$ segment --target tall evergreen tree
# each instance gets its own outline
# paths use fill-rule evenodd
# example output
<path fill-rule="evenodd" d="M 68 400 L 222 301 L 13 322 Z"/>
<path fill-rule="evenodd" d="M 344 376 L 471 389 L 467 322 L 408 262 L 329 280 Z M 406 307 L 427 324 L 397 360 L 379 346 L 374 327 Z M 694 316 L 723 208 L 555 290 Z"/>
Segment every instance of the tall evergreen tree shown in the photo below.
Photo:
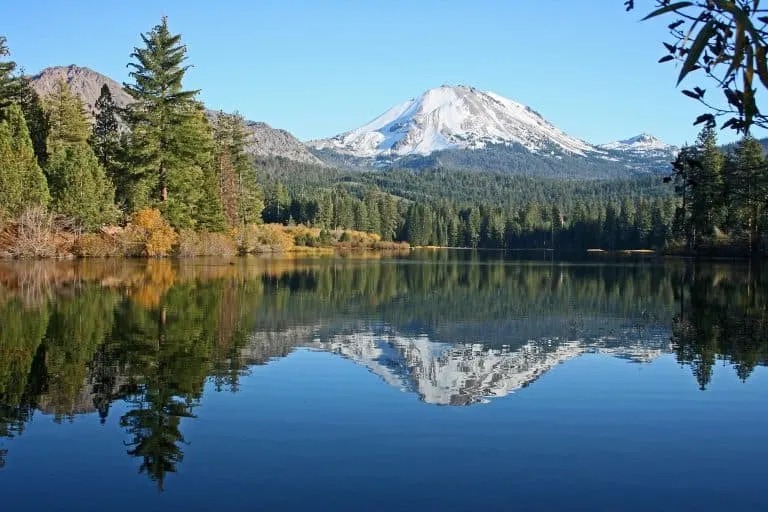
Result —
<path fill-rule="evenodd" d="M 20 86 L 18 89 L 18 102 L 24 114 L 30 136 L 38 163 L 42 167 L 44 167 L 47 159 L 47 141 L 49 133 L 49 123 L 44 108 L 43 103 L 37 93 L 32 87 L 28 78 L 24 77 L 20 79 Z"/>
<path fill-rule="evenodd" d="M 745 220 L 746 226 L 746 231 L 749 235 L 751 252 L 757 252 L 763 230 L 765 209 L 768 204 L 768 166 L 765 155 L 765 151 L 760 142 L 753 138 L 748 136 L 738 143 L 731 166 L 734 170 L 729 177 L 732 184 L 729 188 L 728 199 L 736 211 L 736 218 Z"/>
<path fill-rule="evenodd" d="M 324 191 L 318 201 L 317 226 L 321 228 L 330 229 L 332 226 L 334 215 L 334 206 L 332 196 L 326 191 Z"/>
<path fill-rule="evenodd" d="M 280 183 L 276 183 L 267 189 L 265 200 L 264 219 L 266 222 L 277 223 L 284 223 L 288 221 L 290 202 L 290 197 L 285 186 Z"/>
<path fill-rule="evenodd" d="M 13 103 L 14 103 L 18 93 L 17 91 L 19 83 L 18 77 L 15 74 L 16 64 L 13 60 L 3 60 L 11 55 L 7 45 L 7 40 L 5 36 L 0 36 L 0 121 L 3 117 L 3 112 Z"/>
<path fill-rule="evenodd" d="M 45 177 L 37 162 L 32 144 L 22 110 L 18 105 L 11 105 L 6 109 L 5 120 L 0 121 L 0 209 L 4 210 L 6 214 L 17 215 L 22 212 L 24 208 L 36 205 L 46 206 L 50 198 L 48 188 Z"/>
<path fill-rule="evenodd" d="M 394 240 L 398 231 L 400 216 L 398 210 L 397 201 L 391 194 L 386 194 L 381 197 L 379 204 L 379 209 L 381 221 L 380 222 L 382 239 L 386 241 L 390 241 Z"/>
<path fill-rule="evenodd" d="M 381 215 L 379 209 L 379 205 L 375 194 L 369 191 L 364 198 L 365 205 L 368 216 L 368 222 L 365 231 L 373 233 L 381 233 Z"/>
<path fill-rule="evenodd" d="M 46 170 L 52 198 L 52 206 L 56 211 L 76 220 L 85 231 L 95 231 L 101 226 L 115 221 L 117 217 L 117 210 L 114 204 L 114 187 L 90 147 L 84 142 L 57 145 L 49 158 Z"/>
<path fill-rule="evenodd" d="M 70 143 L 82 143 L 86 142 L 91 131 L 84 105 L 80 97 L 72 92 L 67 82 L 61 79 L 54 90 L 44 101 L 44 106 L 48 120 L 48 136 L 47 145 L 50 152 L 56 145 Z"/>
<path fill-rule="evenodd" d="M 119 131 L 120 115 L 120 109 L 115 102 L 108 86 L 104 84 L 100 91 L 100 95 L 95 104 L 95 119 L 89 141 L 93 150 L 102 166 L 106 169 L 110 176 L 114 174 L 118 166 L 117 159 L 120 152 L 120 135 Z"/>
<path fill-rule="evenodd" d="M 48 131 L 48 124 L 39 98 L 27 78 L 16 74 L 16 63 L 10 60 L 1 60 L 10 55 L 4 36 L 0 36 L 0 120 L 4 119 L 4 113 L 11 104 L 19 104 L 26 120 L 28 130 L 39 165 L 44 166 L 46 155 L 46 142 Z"/>
<path fill-rule="evenodd" d="M 200 198 L 200 192 L 205 186 L 205 176 L 200 164 L 212 149 L 207 143 L 204 125 L 200 120 L 201 109 L 195 100 L 198 90 L 183 90 L 183 78 L 189 66 L 185 65 L 187 49 L 181 42 L 181 35 L 169 33 L 167 18 L 163 17 L 161 23 L 145 34 L 140 35 L 145 47 L 136 47 L 131 55 L 134 61 L 129 63 L 134 82 L 123 84 L 134 100 L 128 110 L 128 120 L 131 130 L 131 143 L 135 183 L 131 186 L 134 196 L 131 200 L 134 208 L 160 202 L 161 208 L 175 227 L 191 227 L 194 223 L 194 209 Z"/>
<path fill-rule="evenodd" d="M 215 174 L 213 156 L 213 133 L 201 104 L 193 102 L 194 115 L 181 119 L 180 124 L 177 128 L 177 133 L 184 142 L 177 146 L 178 167 L 174 167 L 174 172 L 168 173 L 167 188 L 170 197 L 159 206 L 168 220 L 174 227 L 191 229 L 196 228 L 209 231 L 220 231 L 227 227 Z"/>
<path fill-rule="evenodd" d="M 701 165 L 696 154 L 696 149 L 685 145 L 680 151 L 673 163 L 675 192 L 681 200 L 680 204 L 675 208 L 672 230 L 676 238 L 684 239 L 689 251 L 695 244 L 696 231 L 691 220 L 691 207 L 698 176 L 697 170 Z"/>
<path fill-rule="evenodd" d="M 698 165 L 694 167 L 695 172 L 693 193 L 691 204 L 691 215 L 694 228 L 699 235 L 698 240 L 701 241 L 701 236 L 712 236 L 715 227 L 721 223 L 723 219 L 722 193 L 723 189 L 723 170 L 725 162 L 725 157 L 718 147 L 716 135 L 714 128 L 705 127 L 699 135 L 697 141 Z"/>
<path fill-rule="evenodd" d="M 53 207 L 56 211 L 76 220 L 82 228 L 88 231 L 94 231 L 101 225 L 115 221 L 117 217 L 117 211 L 114 205 L 115 190 L 98 158 L 87 141 L 90 130 L 88 118 L 81 99 L 73 93 L 66 82 L 61 80 L 52 94 L 46 98 L 45 107 L 50 126 L 47 144 L 49 152 L 45 169 L 49 184 Z"/>
<path fill-rule="evenodd" d="M 264 195 L 256 180 L 256 173 L 251 160 L 245 149 L 247 137 L 244 118 L 239 113 L 227 114 L 222 112 L 217 115 L 215 123 L 215 167 L 217 171 L 221 198 L 228 223 L 233 226 L 249 224 L 259 222 L 264 208 Z"/>

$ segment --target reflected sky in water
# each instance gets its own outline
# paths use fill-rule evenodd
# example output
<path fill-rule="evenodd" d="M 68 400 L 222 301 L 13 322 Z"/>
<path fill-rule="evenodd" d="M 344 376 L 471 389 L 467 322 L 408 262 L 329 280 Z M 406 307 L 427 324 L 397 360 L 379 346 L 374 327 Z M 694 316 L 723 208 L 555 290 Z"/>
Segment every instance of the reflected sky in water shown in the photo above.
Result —
<path fill-rule="evenodd" d="M 220 509 L 229 506 L 272 509 L 446 509 L 659 508 L 754 509 L 761 505 L 768 395 L 766 312 L 768 284 L 762 274 L 749 266 L 638 263 L 609 265 L 512 262 L 490 255 L 417 252 L 407 257 L 320 259 L 289 258 L 132 262 L 0 263 L 0 495 L 2 510 Z"/>

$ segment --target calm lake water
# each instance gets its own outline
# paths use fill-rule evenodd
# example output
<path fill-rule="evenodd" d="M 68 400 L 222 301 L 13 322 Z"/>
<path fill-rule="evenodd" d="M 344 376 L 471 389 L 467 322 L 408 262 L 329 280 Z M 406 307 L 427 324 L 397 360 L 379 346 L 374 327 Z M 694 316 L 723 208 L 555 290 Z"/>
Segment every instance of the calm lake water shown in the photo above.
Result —
<path fill-rule="evenodd" d="M 504 261 L 497 255 L 420 251 L 398 258 L 240 259 L 227 260 L 0 263 L 0 510 L 291 510 L 456 510 L 569 509 L 766 510 L 768 447 L 768 273 L 746 265 L 672 263 L 580 264 Z"/>

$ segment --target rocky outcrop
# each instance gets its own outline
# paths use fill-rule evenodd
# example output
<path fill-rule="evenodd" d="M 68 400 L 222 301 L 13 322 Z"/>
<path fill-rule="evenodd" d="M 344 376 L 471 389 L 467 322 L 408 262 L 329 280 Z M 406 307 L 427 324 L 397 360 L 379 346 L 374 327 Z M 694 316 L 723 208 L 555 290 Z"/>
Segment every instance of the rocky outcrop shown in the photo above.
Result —
<path fill-rule="evenodd" d="M 316 165 L 324 166 L 327 165 L 310 152 L 306 146 L 289 132 L 285 130 L 272 128 L 267 124 L 263 122 L 248 122 L 247 127 L 249 134 L 248 151 L 255 156 L 268 157 L 277 156 L 304 163 Z"/>
<path fill-rule="evenodd" d="M 95 113 L 95 104 L 100 94 L 102 86 L 106 84 L 118 106 L 125 107 L 132 102 L 131 96 L 114 80 L 89 68 L 72 65 L 46 68 L 30 78 L 32 86 L 42 98 L 54 91 L 57 84 L 62 79 L 67 82 L 74 93 L 81 97 L 90 116 Z M 287 131 L 273 128 L 262 122 L 247 121 L 247 129 L 249 133 L 246 149 L 249 153 L 257 157 L 279 157 L 303 163 L 324 166 L 323 162 L 311 153 L 303 143 Z M 208 109 L 209 116 L 213 118 L 218 112 Z"/>
<path fill-rule="evenodd" d="M 72 91 L 82 99 L 88 112 L 93 114 L 95 110 L 95 104 L 99 97 L 103 85 L 107 85 L 117 105 L 121 107 L 127 106 L 132 100 L 131 96 L 125 92 L 120 84 L 106 76 L 94 71 L 89 68 L 72 65 L 45 68 L 39 73 L 30 78 L 32 86 L 42 99 L 54 91 L 59 81 L 63 79 L 70 87 Z"/>

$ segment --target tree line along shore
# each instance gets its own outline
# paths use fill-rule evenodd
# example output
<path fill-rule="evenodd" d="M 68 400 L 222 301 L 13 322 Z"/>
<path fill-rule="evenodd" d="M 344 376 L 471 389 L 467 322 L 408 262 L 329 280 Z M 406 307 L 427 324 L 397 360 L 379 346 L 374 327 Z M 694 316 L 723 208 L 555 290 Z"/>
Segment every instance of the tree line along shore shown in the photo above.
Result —
<path fill-rule="evenodd" d="M 386 250 L 422 246 L 516 249 L 541 248 L 568 252 L 653 250 L 660 253 L 748 255 L 764 253 L 768 184 L 764 147 L 749 135 L 725 150 L 718 146 L 714 129 L 706 127 L 693 146 L 682 148 L 664 185 L 658 179 L 575 182 L 439 169 L 408 171 L 399 169 L 346 175 L 338 169 L 319 169 L 284 160 L 256 161 L 246 150 L 248 135 L 244 118 L 237 113 L 208 112 L 197 98 L 198 91 L 183 88 L 188 50 L 165 20 L 141 36 L 143 46 L 134 48 L 128 64 L 130 81 L 123 86 L 134 101 L 121 109 L 105 85 L 92 113 L 86 111 L 82 101 L 63 80 L 47 97 L 39 98 L 28 78 L 17 72 L 4 37 L 0 36 L 0 257 L 16 258 L 126 256 L 189 256 L 345 249 Z"/>

